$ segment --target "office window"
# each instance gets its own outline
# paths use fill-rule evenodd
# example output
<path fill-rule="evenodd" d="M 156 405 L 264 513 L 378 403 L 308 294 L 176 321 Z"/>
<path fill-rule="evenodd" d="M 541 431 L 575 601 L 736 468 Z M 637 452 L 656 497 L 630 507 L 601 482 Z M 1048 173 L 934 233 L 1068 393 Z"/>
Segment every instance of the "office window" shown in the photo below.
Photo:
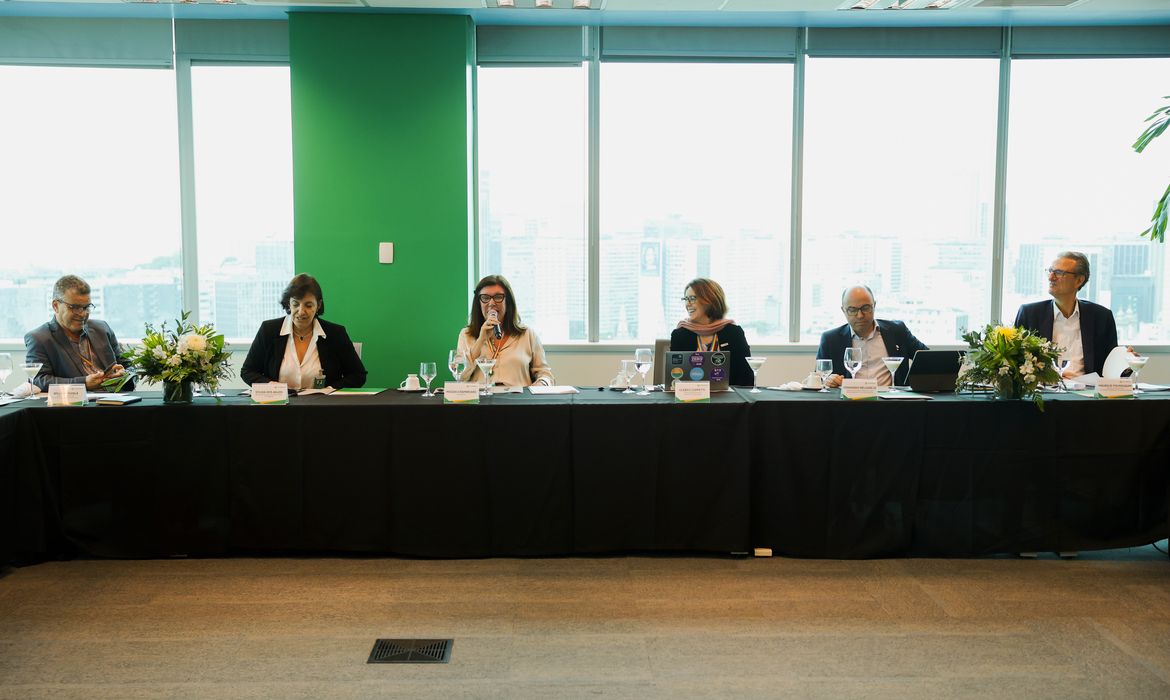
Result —
<path fill-rule="evenodd" d="M 262 321 L 283 314 L 278 297 L 294 273 L 290 95 L 288 66 L 192 66 L 192 81 L 196 214 L 198 237 L 200 318 L 211 322 L 233 342 L 250 342 Z"/>
<path fill-rule="evenodd" d="M 869 284 L 877 297 L 878 317 L 905 320 L 914 334 L 927 343 L 955 343 L 966 328 L 981 326 L 989 319 L 991 274 L 998 61 L 982 59 L 861 59 L 819 58 L 807 60 L 800 339 L 814 343 L 824 330 L 844 323 L 839 297 L 846 284 Z"/>
<path fill-rule="evenodd" d="M 600 339 L 648 341 L 668 335 L 685 313 L 680 298 L 689 279 L 706 276 L 720 282 L 728 296 L 729 316 L 744 327 L 750 343 L 783 341 L 787 332 L 790 241 L 792 65 L 772 63 L 603 63 L 601 67 L 600 128 Z"/>
<path fill-rule="evenodd" d="M 1007 187 L 1006 247 L 1004 261 L 1003 319 L 1011 322 L 1020 304 L 1047 298 L 1047 278 L 1042 271 L 1060 251 L 1070 249 L 1087 253 L 1093 273 L 1081 296 L 1113 309 L 1121 343 L 1164 343 L 1170 340 L 1170 329 L 1164 319 L 1170 288 L 1164 280 L 1170 248 L 1140 238 L 1166 185 L 1166 145 L 1156 141 L 1145 154 L 1136 154 L 1130 146 L 1145 127 L 1144 119 L 1164 102 L 1165 78 L 1170 72 L 1170 59 L 1069 59 L 1061 60 L 1015 60 L 1012 69 Z"/>
<path fill-rule="evenodd" d="M 478 69 L 479 274 L 504 274 L 516 293 L 522 320 L 547 343 L 586 339 L 586 172 L 586 69 L 581 67 L 482 67 Z"/>
<path fill-rule="evenodd" d="M 20 342 L 24 333 L 51 318 L 51 289 L 56 279 L 67 272 L 82 276 L 91 286 L 95 317 L 108 321 L 122 342 L 141 338 L 144 322 L 174 317 L 180 310 L 181 287 L 177 123 L 173 72 L 155 69 L 0 66 L 0 92 L 5 106 L 0 111 L 0 303 L 0 341 Z"/>

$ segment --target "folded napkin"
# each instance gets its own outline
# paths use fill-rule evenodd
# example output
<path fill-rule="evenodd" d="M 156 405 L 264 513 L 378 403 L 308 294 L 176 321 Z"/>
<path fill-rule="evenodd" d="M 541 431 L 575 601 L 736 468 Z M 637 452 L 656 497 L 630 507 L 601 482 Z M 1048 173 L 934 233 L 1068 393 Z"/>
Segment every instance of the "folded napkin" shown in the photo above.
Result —
<path fill-rule="evenodd" d="M 804 389 L 801 383 L 797 381 L 791 381 L 782 385 L 776 386 L 771 386 L 765 387 L 768 389 L 784 391 L 800 391 Z"/>

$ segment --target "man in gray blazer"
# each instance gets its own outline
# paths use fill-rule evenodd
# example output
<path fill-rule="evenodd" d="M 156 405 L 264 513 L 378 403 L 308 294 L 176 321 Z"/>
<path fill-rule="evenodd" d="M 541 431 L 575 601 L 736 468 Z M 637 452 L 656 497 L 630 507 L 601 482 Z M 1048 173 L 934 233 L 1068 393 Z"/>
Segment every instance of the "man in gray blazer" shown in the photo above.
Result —
<path fill-rule="evenodd" d="M 117 352 L 118 344 L 114 332 L 105 322 L 89 318 L 94 305 L 90 301 L 91 289 L 85 281 L 75 275 L 65 275 L 54 284 L 52 305 L 54 318 L 25 335 L 26 361 L 42 363 L 40 371 L 32 381 L 43 390 L 53 383 L 85 383 L 87 390 L 99 390 L 103 381 L 124 376 L 125 369 L 118 361 Z M 123 389 L 132 390 L 132 380 Z"/>

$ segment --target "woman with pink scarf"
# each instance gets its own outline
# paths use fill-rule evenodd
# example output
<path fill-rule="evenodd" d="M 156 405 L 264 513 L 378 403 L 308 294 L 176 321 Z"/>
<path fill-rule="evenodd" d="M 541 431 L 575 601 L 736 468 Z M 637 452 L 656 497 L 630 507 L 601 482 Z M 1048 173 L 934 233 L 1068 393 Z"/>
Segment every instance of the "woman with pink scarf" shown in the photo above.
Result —
<path fill-rule="evenodd" d="M 671 335 L 670 351 L 722 351 L 731 353 L 730 382 L 733 386 L 754 386 L 753 374 L 745 359 L 752 354 L 742 328 L 731 319 L 725 318 L 727 303 L 723 289 L 717 282 L 704 278 L 696 278 L 687 285 L 682 299 L 687 310 L 687 318 L 681 321 Z"/>

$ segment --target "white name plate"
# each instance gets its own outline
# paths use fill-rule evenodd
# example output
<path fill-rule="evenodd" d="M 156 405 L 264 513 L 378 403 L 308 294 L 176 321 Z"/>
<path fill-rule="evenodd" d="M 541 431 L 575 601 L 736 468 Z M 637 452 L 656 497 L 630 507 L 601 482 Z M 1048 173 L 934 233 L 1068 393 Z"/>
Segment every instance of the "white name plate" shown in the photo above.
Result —
<path fill-rule="evenodd" d="M 1133 396 L 1133 380 L 1129 377 L 1124 378 L 1102 378 L 1097 380 L 1095 391 L 1095 396 L 1099 398 L 1120 398 Z"/>
<path fill-rule="evenodd" d="M 47 406 L 84 406 L 87 401 L 87 396 L 85 384 L 80 383 L 74 383 L 72 384 L 53 384 L 49 385 L 48 389 Z"/>
<path fill-rule="evenodd" d="M 443 402 L 446 404 L 478 404 L 480 400 L 479 393 L 481 386 L 479 383 L 467 382 L 444 382 Z"/>
<path fill-rule="evenodd" d="M 698 403 L 710 401 L 710 381 L 678 381 L 674 383 L 675 403 Z"/>
<path fill-rule="evenodd" d="M 262 383 L 253 384 L 251 390 L 252 405 L 278 405 L 289 404 L 288 385 L 278 382 Z"/>
<path fill-rule="evenodd" d="M 842 381 L 840 396 L 845 399 L 856 400 L 877 399 L 877 379 L 855 379 L 847 378 Z"/>

